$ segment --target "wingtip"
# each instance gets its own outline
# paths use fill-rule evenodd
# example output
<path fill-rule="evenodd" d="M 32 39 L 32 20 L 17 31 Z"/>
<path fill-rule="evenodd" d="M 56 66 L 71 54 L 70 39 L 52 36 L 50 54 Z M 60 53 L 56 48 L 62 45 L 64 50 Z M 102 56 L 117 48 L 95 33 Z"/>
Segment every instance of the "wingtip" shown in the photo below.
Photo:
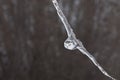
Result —
<path fill-rule="evenodd" d="M 58 2 L 56 0 L 52 0 L 53 4 L 54 3 Z"/>

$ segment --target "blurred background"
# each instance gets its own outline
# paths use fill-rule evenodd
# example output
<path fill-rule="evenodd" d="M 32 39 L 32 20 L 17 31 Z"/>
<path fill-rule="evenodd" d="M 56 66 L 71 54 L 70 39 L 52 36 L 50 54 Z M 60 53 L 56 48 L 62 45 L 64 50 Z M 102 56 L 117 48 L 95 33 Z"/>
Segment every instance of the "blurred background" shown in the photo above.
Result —
<path fill-rule="evenodd" d="M 63 43 L 67 36 L 66 32 L 62 23 L 59 18 L 53 5 L 51 0 L 0 0 L 0 80 L 111 80 L 102 74 L 87 57 L 76 50 L 74 51 L 70 51 L 65 49 Z M 59 0 L 60 5 L 62 9 L 73 29 L 76 34 L 77 38 L 81 40 L 87 49 L 96 59 L 107 72 L 118 80 L 120 80 L 120 35 L 119 37 L 120 29 L 120 0 Z"/>

